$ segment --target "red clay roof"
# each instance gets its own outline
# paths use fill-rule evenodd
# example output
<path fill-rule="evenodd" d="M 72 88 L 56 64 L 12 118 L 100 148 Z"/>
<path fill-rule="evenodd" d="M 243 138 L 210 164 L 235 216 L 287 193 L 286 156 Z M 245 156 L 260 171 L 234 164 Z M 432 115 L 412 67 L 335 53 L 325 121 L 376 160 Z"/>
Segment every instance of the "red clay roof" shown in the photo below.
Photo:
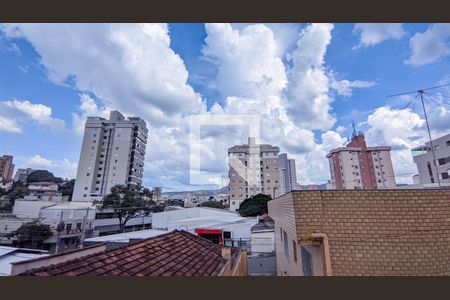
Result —
<path fill-rule="evenodd" d="M 226 261 L 221 255 L 222 246 L 185 231 L 175 230 L 169 233 L 147 239 L 131 245 L 112 250 L 99 252 L 76 259 L 45 267 L 29 270 L 18 275 L 45 276 L 217 276 L 224 266 Z"/>

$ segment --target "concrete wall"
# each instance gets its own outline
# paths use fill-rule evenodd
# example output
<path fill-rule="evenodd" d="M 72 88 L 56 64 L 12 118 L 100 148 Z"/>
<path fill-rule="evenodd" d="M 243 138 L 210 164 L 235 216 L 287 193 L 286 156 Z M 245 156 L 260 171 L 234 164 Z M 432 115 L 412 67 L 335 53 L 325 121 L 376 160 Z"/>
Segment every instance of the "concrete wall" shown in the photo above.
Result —
<path fill-rule="evenodd" d="M 253 232 L 251 233 L 252 243 L 252 254 L 255 253 L 270 253 L 275 251 L 275 234 L 273 229 L 271 230 L 257 232 Z"/>
<path fill-rule="evenodd" d="M 53 203 L 46 201 L 36 201 L 20 200 L 16 200 L 14 205 L 13 208 L 13 214 L 18 217 L 23 218 L 38 218 L 41 210 L 44 207 L 53 205 L 55 203 Z"/>

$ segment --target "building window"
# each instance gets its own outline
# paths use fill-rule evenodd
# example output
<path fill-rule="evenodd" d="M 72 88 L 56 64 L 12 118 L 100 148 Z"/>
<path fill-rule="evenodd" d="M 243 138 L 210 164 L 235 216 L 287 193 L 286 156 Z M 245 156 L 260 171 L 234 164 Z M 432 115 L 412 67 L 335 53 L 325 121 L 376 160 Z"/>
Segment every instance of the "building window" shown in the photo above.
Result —
<path fill-rule="evenodd" d="M 87 176 L 90 176 L 90 173 L 87 173 Z"/>
<path fill-rule="evenodd" d="M 81 230 L 81 226 L 82 224 L 81 223 L 77 223 L 76 226 L 77 229 Z"/>
<path fill-rule="evenodd" d="M 88 187 L 83 188 L 86 190 L 88 190 Z"/>
<path fill-rule="evenodd" d="M 280 230 L 280 240 L 283 241 L 283 232 L 281 227 Z"/>
<path fill-rule="evenodd" d="M 302 245 L 301 250 L 302 265 L 303 275 L 306 276 L 313 276 L 312 261 L 312 256 L 308 250 L 306 250 Z"/>
<path fill-rule="evenodd" d="M 442 179 L 449 179 L 449 175 L 448 172 L 443 172 L 445 173 L 441 173 Z"/>
<path fill-rule="evenodd" d="M 66 226 L 66 230 L 71 230 L 72 224 L 70 223 L 69 222 Z"/>
<path fill-rule="evenodd" d="M 283 232 L 284 246 L 284 252 L 287 259 L 289 259 L 288 241 L 287 234 L 284 230 Z"/>
<path fill-rule="evenodd" d="M 297 263 L 297 248 L 296 243 L 293 239 L 292 241 L 293 249 L 293 254 L 294 262 Z"/>

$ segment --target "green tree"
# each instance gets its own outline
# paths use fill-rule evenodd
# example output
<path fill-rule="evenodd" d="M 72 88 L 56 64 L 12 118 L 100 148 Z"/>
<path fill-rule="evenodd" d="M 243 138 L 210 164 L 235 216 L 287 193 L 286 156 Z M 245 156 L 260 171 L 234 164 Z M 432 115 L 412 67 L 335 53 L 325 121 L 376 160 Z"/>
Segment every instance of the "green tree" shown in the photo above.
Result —
<path fill-rule="evenodd" d="M 42 224 L 37 221 L 33 221 L 35 222 L 30 222 L 22 224 L 20 228 L 17 231 L 18 243 L 20 247 L 29 247 L 34 249 L 42 247 L 42 242 L 53 235 L 49 225 Z"/>
<path fill-rule="evenodd" d="M 260 215 L 262 215 L 268 213 L 268 209 L 267 204 L 268 201 L 272 200 L 271 196 L 263 194 L 258 194 L 244 200 L 240 205 L 239 210 L 239 214 L 244 217 L 254 217 Z"/>
<path fill-rule="evenodd" d="M 63 179 L 59 177 L 55 177 L 52 173 L 46 170 L 35 170 L 28 175 L 27 179 L 27 183 L 37 182 L 41 182 L 45 181 L 47 182 L 62 183 Z"/>
<path fill-rule="evenodd" d="M 69 201 L 71 201 L 72 196 L 74 188 L 75 183 L 75 179 L 73 179 L 71 180 L 60 184 L 58 188 L 60 192 L 61 192 L 63 196 L 69 196 Z"/>
<path fill-rule="evenodd" d="M 201 207 L 209 207 L 214 208 L 223 209 L 225 208 L 223 204 L 221 202 L 210 200 L 209 200 L 200 204 Z"/>
<path fill-rule="evenodd" d="M 98 208 L 101 210 L 111 210 L 116 214 L 119 221 L 119 228 L 120 232 L 123 232 L 127 222 L 133 218 L 144 215 L 149 215 L 150 212 L 156 212 L 164 210 L 152 200 L 154 194 L 149 189 L 145 188 L 134 191 L 129 190 L 126 186 L 121 185 L 117 185 L 111 188 L 111 192 L 98 203 Z"/>
<path fill-rule="evenodd" d="M 3 197 L 4 201 L 2 201 L 1 209 L 8 211 L 11 211 L 16 199 L 22 198 L 26 195 L 28 194 L 28 190 L 27 186 L 23 183 L 19 181 L 18 182 L 14 182 L 11 188 Z"/>

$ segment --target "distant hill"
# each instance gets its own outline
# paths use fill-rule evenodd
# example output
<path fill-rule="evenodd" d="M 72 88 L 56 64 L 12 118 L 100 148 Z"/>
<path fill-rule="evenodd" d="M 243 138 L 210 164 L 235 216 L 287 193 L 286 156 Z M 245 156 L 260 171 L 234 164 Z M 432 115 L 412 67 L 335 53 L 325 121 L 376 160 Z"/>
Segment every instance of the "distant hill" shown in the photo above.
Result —
<path fill-rule="evenodd" d="M 224 187 L 216 190 L 204 190 L 188 191 L 168 192 L 163 192 L 162 194 L 163 196 L 178 197 L 182 197 L 190 195 L 193 196 L 214 196 L 220 194 L 228 194 L 228 185 Z"/>

